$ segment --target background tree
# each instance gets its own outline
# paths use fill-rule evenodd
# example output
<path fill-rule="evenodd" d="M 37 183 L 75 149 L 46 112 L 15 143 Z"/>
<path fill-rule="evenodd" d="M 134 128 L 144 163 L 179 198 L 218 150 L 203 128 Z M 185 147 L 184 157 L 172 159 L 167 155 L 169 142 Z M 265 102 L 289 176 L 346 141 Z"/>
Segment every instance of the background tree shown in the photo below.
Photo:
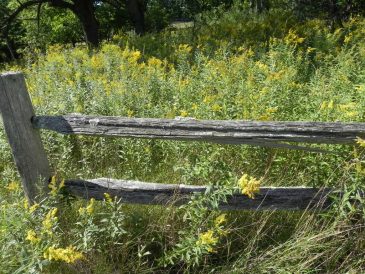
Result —
<path fill-rule="evenodd" d="M 95 8 L 96 2 L 92 0 L 74 0 L 70 1 L 62 0 L 27 0 L 29 1 L 21 2 L 17 1 L 18 5 L 6 18 L 4 18 L 5 21 L 3 29 L 3 36 L 7 39 L 11 25 L 15 20 L 21 12 L 25 10 L 34 6 L 37 6 L 37 18 L 39 18 L 42 5 L 46 4 L 52 7 L 55 7 L 63 9 L 67 9 L 74 13 L 79 20 L 82 26 L 85 35 L 85 39 L 88 44 L 96 47 L 99 43 L 99 24 L 96 18 L 95 13 Z"/>

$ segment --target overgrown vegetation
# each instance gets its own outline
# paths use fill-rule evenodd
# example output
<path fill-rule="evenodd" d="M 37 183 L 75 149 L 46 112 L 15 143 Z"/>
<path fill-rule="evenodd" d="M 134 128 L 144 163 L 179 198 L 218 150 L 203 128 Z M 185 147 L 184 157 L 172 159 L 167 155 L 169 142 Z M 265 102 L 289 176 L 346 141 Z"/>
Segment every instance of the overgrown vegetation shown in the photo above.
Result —
<path fill-rule="evenodd" d="M 7 273 L 248 273 L 361 273 L 365 271 L 364 201 L 358 193 L 364 189 L 364 141 L 360 139 L 357 146 L 320 146 L 329 152 L 324 153 L 215 144 L 148 140 L 61 136 L 51 132 L 41 132 L 56 177 L 50 185 L 52 191 L 49 197 L 38 205 L 29 206 L 25 201 L 4 132 L 1 128 L 0 135 L 0 250 L 0 272 Z M 84 46 L 52 45 L 45 52 L 33 51 L 17 64 L 3 64 L 3 70 L 21 70 L 26 74 L 28 88 L 37 114 L 64 114 L 78 112 L 87 114 L 171 118 L 179 116 L 203 119 L 291 120 L 365 122 L 365 19 L 359 16 L 347 19 L 342 28 L 333 29 L 325 20 L 315 19 L 299 21 L 294 13 L 276 8 L 258 15 L 251 13 L 246 5 L 236 5 L 228 11 L 219 8 L 202 14 L 193 27 L 179 30 L 166 29 L 162 32 L 138 36 L 128 33 L 113 36 L 112 41 L 104 42 L 100 49 L 90 51 Z M 203 196 L 194 196 L 190 203 L 179 208 L 129 205 L 108 196 L 102 201 L 85 201 L 62 195 L 62 178 L 95 178 L 99 177 L 137 179 L 143 181 L 208 185 L 215 186 Z M 331 186 L 344 190 L 346 195 L 328 211 L 284 212 L 275 211 L 223 212 L 206 208 L 207 203 L 213 208 L 236 188 L 257 185 L 256 177 L 265 186 Z"/>

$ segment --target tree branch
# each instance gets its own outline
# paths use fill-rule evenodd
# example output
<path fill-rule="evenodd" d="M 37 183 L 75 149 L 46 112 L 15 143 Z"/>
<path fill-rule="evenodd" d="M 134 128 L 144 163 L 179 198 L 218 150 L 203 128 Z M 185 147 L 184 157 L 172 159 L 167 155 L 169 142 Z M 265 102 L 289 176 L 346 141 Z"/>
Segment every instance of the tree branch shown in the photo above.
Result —
<path fill-rule="evenodd" d="M 74 11 L 74 4 L 72 4 L 66 1 L 62 0 L 48 0 L 48 2 L 49 2 L 51 6 L 56 7 L 62 8 L 69 9 L 73 11 Z M 77 0 L 75 1 L 80 1 L 78 0 Z"/>
<path fill-rule="evenodd" d="M 3 34 L 5 38 L 6 36 L 7 38 L 10 27 L 10 25 L 21 12 L 26 9 L 34 5 L 35 5 L 48 2 L 48 0 L 31 0 L 21 4 L 9 17 L 5 19 L 5 22 L 3 28 Z"/>
<path fill-rule="evenodd" d="M 3 36 L 7 37 L 9 32 L 10 26 L 11 24 L 20 13 L 24 10 L 32 6 L 37 5 L 38 5 L 38 17 L 39 15 L 41 5 L 45 3 L 49 3 L 51 6 L 68 9 L 74 11 L 74 5 L 66 1 L 62 0 L 29 0 L 23 3 L 19 2 L 20 6 L 11 14 L 6 18 L 2 28 Z"/>
<path fill-rule="evenodd" d="M 40 29 L 40 20 L 41 8 L 43 3 L 39 3 L 37 9 L 37 33 L 38 31 L 37 35 L 39 35 Z"/>

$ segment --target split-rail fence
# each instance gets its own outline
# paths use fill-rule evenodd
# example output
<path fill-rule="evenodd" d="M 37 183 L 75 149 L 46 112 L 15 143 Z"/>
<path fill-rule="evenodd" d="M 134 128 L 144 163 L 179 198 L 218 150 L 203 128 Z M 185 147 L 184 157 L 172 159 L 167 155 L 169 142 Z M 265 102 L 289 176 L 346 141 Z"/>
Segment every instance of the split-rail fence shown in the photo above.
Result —
<path fill-rule="evenodd" d="M 191 118 L 161 119 L 100 116 L 91 116 L 76 114 L 61 116 L 36 116 L 31 101 L 22 73 L 14 72 L 0 74 L 0 110 L 6 134 L 13 153 L 13 157 L 20 175 L 25 194 L 30 202 L 34 202 L 41 193 L 46 193 L 48 184 L 52 174 L 47 156 L 38 130 L 42 129 L 55 131 L 61 134 L 79 134 L 83 135 L 162 139 L 188 141 L 201 141 L 237 145 L 241 144 L 307 150 L 323 153 L 318 149 L 312 149 L 297 145 L 287 144 L 292 142 L 303 143 L 354 144 L 357 137 L 365 137 L 365 123 L 295 122 L 276 122 L 225 120 L 198 120 Z M 85 198 L 103 199 L 105 193 L 122 198 L 123 202 L 142 204 L 180 204 L 186 202 L 193 193 L 206 191 L 207 186 L 198 186 L 179 184 L 165 184 L 103 178 L 97 179 L 65 179 L 65 190 L 73 195 Z M 243 194 L 237 193 L 228 198 L 221 208 L 226 210 L 253 209 L 276 209 L 299 210 L 310 208 L 329 208 L 333 193 L 341 193 L 329 188 L 293 187 L 262 187 L 259 194 L 253 200 Z"/>

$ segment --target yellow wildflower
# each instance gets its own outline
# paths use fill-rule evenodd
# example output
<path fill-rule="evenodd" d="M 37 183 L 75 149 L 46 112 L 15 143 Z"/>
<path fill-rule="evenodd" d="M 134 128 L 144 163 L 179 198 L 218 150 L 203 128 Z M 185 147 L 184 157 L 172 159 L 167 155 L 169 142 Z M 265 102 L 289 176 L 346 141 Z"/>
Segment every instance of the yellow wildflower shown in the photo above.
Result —
<path fill-rule="evenodd" d="M 222 108 L 219 104 L 215 104 L 210 108 L 214 111 L 212 112 L 218 112 L 222 110 Z"/>
<path fill-rule="evenodd" d="M 334 101 L 332 100 L 330 100 L 327 106 L 328 109 L 333 109 L 334 105 Z"/>
<path fill-rule="evenodd" d="M 37 244 L 40 240 L 37 236 L 36 232 L 33 230 L 28 230 L 26 240 L 30 241 L 33 244 Z"/>
<path fill-rule="evenodd" d="M 241 190 L 242 194 L 246 195 L 250 198 L 254 199 L 254 197 L 255 193 L 259 193 L 261 180 L 258 180 L 246 174 L 244 174 L 238 181 L 238 185 Z"/>
<path fill-rule="evenodd" d="M 213 230 L 208 230 L 207 232 L 200 234 L 199 233 L 199 238 L 197 242 L 198 245 L 214 245 L 218 242 L 218 238 L 214 236 Z"/>
<path fill-rule="evenodd" d="M 29 203 L 27 199 L 25 198 L 23 201 L 24 209 L 28 209 L 29 207 Z"/>
<path fill-rule="evenodd" d="M 48 186 L 50 190 L 50 194 L 54 196 L 59 192 L 59 190 L 65 186 L 65 183 L 63 179 L 59 185 L 57 185 L 57 183 L 56 176 L 52 176 L 51 181 L 48 185 Z"/>
<path fill-rule="evenodd" d="M 316 48 L 310 47 L 309 48 L 308 46 L 307 51 L 308 54 L 316 50 Z"/>
<path fill-rule="evenodd" d="M 153 67 L 160 67 L 162 65 L 162 61 L 159 59 L 155 57 L 150 57 L 152 58 L 149 58 L 148 62 L 148 66 Z"/>
<path fill-rule="evenodd" d="M 52 234 L 52 229 L 53 225 L 57 222 L 58 218 L 56 216 L 58 209 L 56 208 L 52 208 L 47 214 L 45 218 L 42 223 L 43 225 L 43 227 L 46 233 L 51 234 Z"/>
<path fill-rule="evenodd" d="M 209 253 L 215 253 L 214 249 L 212 247 L 208 247 L 207 250 Z"/>
<path fill-rule="evenodd" d="M 78 260 L 84 259 L 84 255 L 80 252 L 75 249 L 75 247 L 71 246 L 70 246 L 66 248 L 56 248 L 53 246 L 54 247 L 50 247 L 44 252 L 43 257 L 48 260 L 63 261 L 67 263 L 73 263 Z"/>
<path fill-rule="evenodd" d="M 324 110 L 327 106 L 327 102 L 325 101 L 324 101 L 321 103 L 320 110 Z"/>
<path fill-rule="evenodd" d="M 261 62 L 262 61 L 258 61 L 254 64 L 256 64 L 260 70 L 264 72 L 268 72 L 268 68 L 269 69 L 267 65 L 266 64 Z"/>
<path fill-rule="evenodd" d="M 186 54 L 191 52 L 192 48 L 192 47 L 187 44 L 180 44 L 178 47 L 177 52 L 180 53 L 184 53 Z"/>
<path fill-rule="evenodd" d="M 365 147 L 365 140 L 359 137 L 357 137 L 356 140 L 356 142 L 359 146 L 364 147 Z"/>
<path fill-rule="evenodd" d="M 293 45 L 302 44 L 304 42 L 305 38 L 299 37 L 294 30 L 290 29 L 288 34 L 287 35 L 284 39 L 285 43 L 288 44 L 295 44 Z"/>
<path fill-rule="evenodd" d="M 347 111 L 346 113 L 345 111 L 345 116 L 348 118 L 352 118 L 356 117 L 359 113 L 356 111 Z"/>
<path fill-rule="evenodd" d="M 39 204 L 37 203 L 33 204 L 30 208 L 29 206 L 29 212 L 32 213 L 38 208 L 39 208 Z"/>
<path fill-rule="evenodd" d="M 351 32 L 350 34 L 345 36 L 344 41 L 345 44 L 349 43 L 352 39 L 352 35 L 353 36 Z"/>
<path fill-rule="evenodd" d="M 66 181 L 62 180 L 59 186 L 59 189 L 63 188 L 65 186 L 65 182 Z"/>
<path fill-rule="evenodd" d="M 365 91 L 365 85 L 355 85 L 354 87 L 357 92 L 361 92 Z"/>
<path fill-rule="evenodd" d="M 198 105 L 194 103 L 193 102 L 191 109 L 193 110 L 197 110 L 198 109 Z"/>
<path fill-rule="evenodd" d="M 208 95 L 204 97 L 203 102 L 206 103 L 211 103 L 214 99 L 215 101 L 216 96 L 214 95 Z"/>
<path fill-rule="evenodd" d="M 109 203 L 113 203 L 113 201 L 109 193 L 104 193 L 104 196 L 105 200 Z"/>
<path fill-rule="evenodd" d="M 216 218 L 214 224 L 215 222 L 215 226 L 219 227 L 221 225 L 225 222 L 226 222 L 226 214 L 222 214 L 220 215 Z"/>
<path fill-rule="evenodd" d="M 56 176 L 52 176 L 51 181 L 48 186 L 50 190 L 51 195 L 56 195 L 58 190 L 58 189 L 56 185 Z"/>
<path fill-rule="evenodd" d="M 285 70 L 281 70 L 277 72 L 271 72 L 269 76 L 268 77 L 269 80 L 278 80 L 282 79 L 285 75 Z"/>
<path fill-rule="evenodd" d="M 243 52 L 245 49 L 245 47 L 241 46 L 237 48 L 237 52 Z"/>
<path fill-rule="evenodd" d="M 10 182 L 7 186 L 6 189 L 10 190 L 11 191 L 18 191 L 20 188 L 20 186 L 18 182 L 12 181 L 14 182 Z"/>
<path fill-rule="evenodd" d="M 91 62 L 91 67 L 95 69 L 98 69 L 103 68 L 104 64 L 103 66 L 103 60 L 99 57 L 101 56 L 94 55 L 93 57 L 92 55 Z"/>
<path fill-rule="evenodd" d="M 87 207 L 86 208 L 87 213 L 91 215 L 94 211 L 95 205 L 95 199 L 93 198 L 91 198 L 89 203 Z"/>
<path fill-rule="evenodd" d="M 140 59 L 141 55 L 141 52 L 138 50 L 134 51 L 132 51 L 130 55 L 130 59 L 132 62 L 136 62 Z"/>
<path fill-rule="evenodd" d="M 184 110 L 181 110 L 180 112 L 180 116 L 183 117 L 187 117 L 188 116 L 188 112 Z"/>
<path fill-rule="evenodd" d="M 86 208 L 84 207 L 80 207 L 78 211 L 78 212 L 80 215 L 84 215 L 86 212 Z"/>

